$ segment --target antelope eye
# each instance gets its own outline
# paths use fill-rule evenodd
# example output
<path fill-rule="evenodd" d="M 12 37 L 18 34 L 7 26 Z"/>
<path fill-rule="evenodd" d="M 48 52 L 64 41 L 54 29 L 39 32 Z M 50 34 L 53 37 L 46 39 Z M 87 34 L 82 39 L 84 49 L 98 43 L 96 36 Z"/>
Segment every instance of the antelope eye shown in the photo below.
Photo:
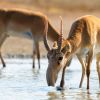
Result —
<path fill-rule="evenodd" d="M 59 66 L 61 62 L 63 58 L 64 57 L 59 57 L 57 62 L 58 64 Z"/>
<path fill-rule="evenodd" d="M 59 57 L 58 60 L 62 60 L 63 58 L 64 57 Z"/>

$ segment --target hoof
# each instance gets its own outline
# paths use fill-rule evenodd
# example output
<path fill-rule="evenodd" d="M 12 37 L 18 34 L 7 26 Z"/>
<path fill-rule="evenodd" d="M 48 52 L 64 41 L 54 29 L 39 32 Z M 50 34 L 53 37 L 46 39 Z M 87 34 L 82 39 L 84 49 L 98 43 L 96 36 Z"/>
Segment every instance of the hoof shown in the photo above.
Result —
<path fill-rule="evenodd" d="M 64 90 L 64 88 L 59 86 L 57 86 L 56 89 L 60 91 L 63 90 Z"/>
<path fill-rule="evenodd" d="M 3 65 L 3 68 L 7 67 L 5 66 L 7 65 Z"/>
<path fill-rule="evenodd" d="M 87 86 L 87 90 L 89 90 L 89 86 Z"/>
<path fill-rule="evenodd" d="M 3 65 L 3 68 L 7 67 L 5 66 L 7 65 Z"/>
<path fill-rule="evenodd" d="M 35 67 L 36 66 L 32 66 L 33 70 Z"/>

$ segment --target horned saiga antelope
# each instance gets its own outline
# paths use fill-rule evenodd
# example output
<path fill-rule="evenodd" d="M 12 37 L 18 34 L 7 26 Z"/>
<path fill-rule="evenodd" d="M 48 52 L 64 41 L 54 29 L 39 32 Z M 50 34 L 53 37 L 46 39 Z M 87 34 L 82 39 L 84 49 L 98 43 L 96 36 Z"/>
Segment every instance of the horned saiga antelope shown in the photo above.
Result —
<path fill-rule="evenodd" d="M 87 89 L 89 89 L 89 84 L 90 72 L 91 64 L 93 57 L 93 55 L 97 55 L 100 56 L 99 54 L 100 52 L 100 19 L 96 17 L 91 15 L 86 15 L 88 16 L 83 16 L 74 21 L 74 22 L 71 27 L 68 38 L 66 40 L 62 40 L 62 36 L 61 34 L 57 43 L 57 47 L 52 49 L 51 50 L 47 42 L 47 34 L 44 35 L 44 40 L 46 47 L 48 51 L 47 57 L 48 59 L 49 64 L 47 70 L 46 74 L 47 82 L 49 86 L 54 86 L 58 76 L 59 71 L 62 69 L 63 69 L 61 82 L 60 83 L 60 87 L 63 88 L 64 84 L 64 78 L 66 66 L 66 63 L 74 56 L 72 55 L 77 55 L 77 56 L 79 60 L 82 65 L 82 77 L 81 81 L 80 86 L 81 87 L 84 77 L 84 76 L 86 72 L 87 80 Z M 98 68 L 99 70 L 99 66 L 97 66 L 98 75 L 100 81 L 100 74 Z M 99 80 L 99 85 L 100 83 L 100 82 Z M 99 60 L 98 58 L 97 60 Z M 98 61 L 97 62 L 98 64 Z"/>
<path fill-rule="evenodd" d="M 47 26 L 46 23 L 48 24 L 48 33 L 47 31 L 48 36 L 51 41 L 57 41 L 58 37 L 59 37 L 59 33 L 55 30 L 48 20 L 48 18 L 44 15 L 40 13 L 37 13 L 29 11 L 16 9 L 0 9 L 0 49 L 3 43 L 7 38 L 7 37 L 12 36 L 23 38 L 25 38 L 29 39 L 33 41 L 33 69 L 35 66 L 35 53 L 37 53 L 37 55 L 39 67 L 40 69 L 40 59 L 39 42 L 42 41 L 43 41 L 43 34 L 45 33 L 46 27 Z M 5 68 L 5 63 L 2 57 L 2 56 L 0 51 L 0 57 L 3 65 Z"/>

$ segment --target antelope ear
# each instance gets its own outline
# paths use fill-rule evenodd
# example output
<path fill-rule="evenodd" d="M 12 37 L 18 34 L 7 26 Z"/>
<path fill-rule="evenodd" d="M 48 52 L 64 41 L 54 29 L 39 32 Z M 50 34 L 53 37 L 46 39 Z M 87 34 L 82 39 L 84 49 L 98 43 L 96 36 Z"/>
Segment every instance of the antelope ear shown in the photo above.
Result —
<path fill-rule="evenodd" d="M 58 48 L 57 41 L 54 41 L 53 48 L 53 49 L 57 49 Z"/>
<path fill-rule="evenodd" d="M 60 51 L 65 54 L 66 52 L 69 53 L 71 52 L 71 46 L 72 45 L 68 44 Z"/>

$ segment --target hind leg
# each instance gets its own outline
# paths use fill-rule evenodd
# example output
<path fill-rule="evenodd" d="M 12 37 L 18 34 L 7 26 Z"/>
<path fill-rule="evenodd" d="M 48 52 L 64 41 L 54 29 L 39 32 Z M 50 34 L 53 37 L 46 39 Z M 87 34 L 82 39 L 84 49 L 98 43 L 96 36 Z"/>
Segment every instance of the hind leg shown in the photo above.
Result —
<path fill-rule="evenodd" d="M 85 67 L 86 69 L 85 64 L 81 56 L 79 55 L 77 55 L 77 57 L 82 66 L 82 74 L 80 83 L 79 88 L 83 87 L 82 86 L 83 80 L 84 80 L 85 72 Z"/>
<path fill-rule="evenodd" d="M 6 67 L 6 65 L 1 54 L 1 51 L 0 53 L 0 57 L 3 67 Z"/>
<path fill-rule="evenodd" d="M 40 55 L 39 46 L 39 42 L 36 42 L 36 49 L 38 62 L 39 70 L 40 68 Z"/>
<path fill-rule="evenodd" d="M 96 66 L 98 75 L 99 81 L 99 88 L 100 86 L 100 68 L 99 64 L 100 58 L 100 54 L 99 52 L 96 56 Z"/>
<path fill-rule="evenodd" d="M 5 40 L 8 36 L 4 34 L 0 34 L 0 56 L 1 62 L 4 68 L 5 66 L 6 68 L 6 63 L 5 63 L 1 53 L 1 48 Z"/>
<path fill-rule="evenodd" d="M 33 52 L 33 63 L 32 67 L 35 68 L 35 55 L 36 53 L 34 49 Z"/>
<path fill-rule="evenodd" d="M 93 47 L 89 52 L 87 58 L 88 56 L 87 61 L 86 69 L 87 81 L 87 89 L 89 89 L 89 85 L 90 73 L 90 69 L 93 57 Z"/>

